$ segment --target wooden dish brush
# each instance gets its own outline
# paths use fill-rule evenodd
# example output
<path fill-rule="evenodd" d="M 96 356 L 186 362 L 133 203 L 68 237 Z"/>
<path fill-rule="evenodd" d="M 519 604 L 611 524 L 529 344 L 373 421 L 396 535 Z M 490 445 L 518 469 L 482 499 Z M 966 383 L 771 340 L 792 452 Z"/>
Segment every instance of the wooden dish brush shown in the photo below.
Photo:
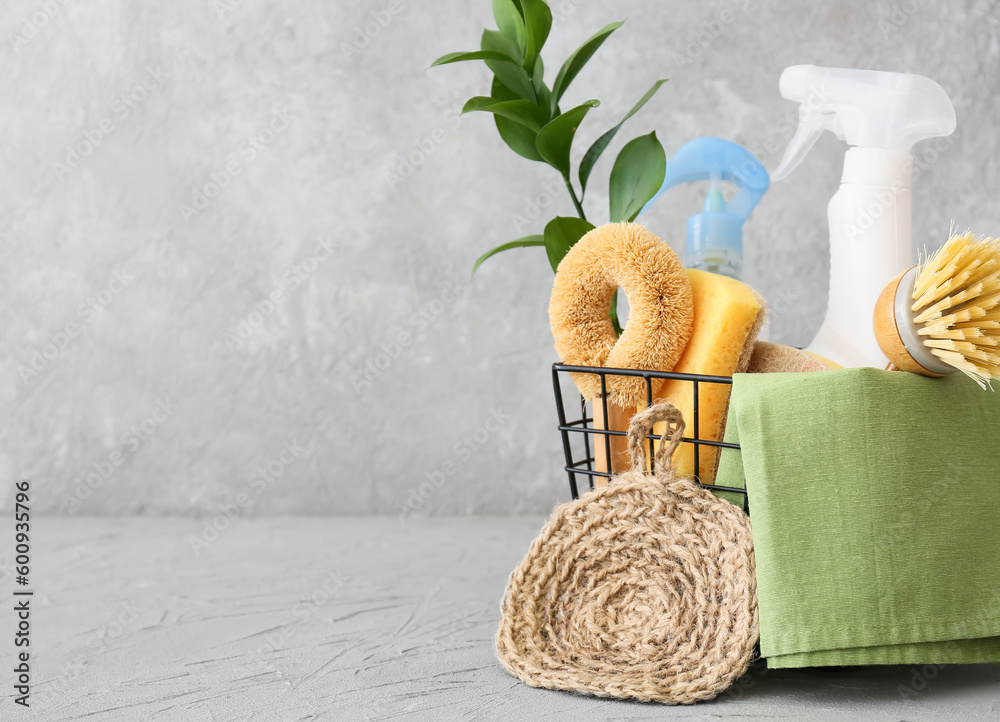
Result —
<path fill-rule="evenodd" d="M 968 231 L 961 235 L 952 234 L 941 248 L 922 262 L 902 273 L 886 286 L 876 304 L 874 315 L 875 335 L 881 348 L 891 362 L 888 367 L 934 377 L 961 371 L 985 388 L 992 379 L 1000 379 L 1000 239 L 978 238 Z"/>

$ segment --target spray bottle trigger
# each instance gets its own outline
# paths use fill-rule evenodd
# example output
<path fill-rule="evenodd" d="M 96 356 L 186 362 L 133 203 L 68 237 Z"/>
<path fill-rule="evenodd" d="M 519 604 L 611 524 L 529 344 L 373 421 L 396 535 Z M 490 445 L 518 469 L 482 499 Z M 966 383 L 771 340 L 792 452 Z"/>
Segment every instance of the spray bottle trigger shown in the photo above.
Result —
<path fill-rule="evenodd" d="M 800 121 L 795 134 L 787 146 L 785 153 L 778 167 L 771 175 L 771 180 L 780 180 L 792 172 L 816 143 L 822 133 L 827 127 L 829 121 L 835 121 L 835 118 L 825 118 L 826 114 L 818 110 L 810 110 L 804 104 L 800 108 Z M 830 130 L 837 130 L 831 126 Z"/>

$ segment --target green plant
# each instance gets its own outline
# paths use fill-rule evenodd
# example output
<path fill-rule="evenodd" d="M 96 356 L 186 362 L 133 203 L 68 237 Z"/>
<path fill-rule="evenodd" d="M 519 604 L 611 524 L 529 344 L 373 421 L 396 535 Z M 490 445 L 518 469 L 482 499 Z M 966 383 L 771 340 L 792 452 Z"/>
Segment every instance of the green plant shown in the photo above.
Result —
<path fill-rule="evenodd" d="M 482 254 L 473 265 L 473 274 L 485 260 L 505 250 L 522 247 L 544 246 L 553 271 L 571 247 L 594 226 L 587 220 L 583 203 L 593 167 L 625 122 L 641 108 L 667 80 L 658 80 L 614 127 L 602 134 L 587 151 L 578 166 L 579 196 L 573 186 L 570 155 L 575 133 L 589 111 L 601 103 L 594 98 L 563 112 L 558 104 L 568 87 L 608 37 L 624 23 L 619 21 L 605 26 L 574 51 L 562 65 L 551 88 L 544 82 L 544 65 L 541 52 L 552 25 L 552 13 L 545 0 L 491 0 L 498 30 L 484 29 L 479 51 L 449 53 L 436 60 L 431 67 L 465 61 L 484 61 L 493 75 L 490 97 L 476 96 L 466 102 L 461 113 L 480 111 L 492 113 L 501 139 L 515 152 L 529 160 L 546 163 L 560 172 L 578 217 L 557 216 L 546 224 L 542 233 L 507 242 Z M 610 221 L 632 221 L 660 187 L 665 176 L 666 156 L 654 132 L 633 139 L 622 148 L 613 166 L 609 179 Z M 614 301 L 609 311 L 616 330 L 621 333 Z"/>

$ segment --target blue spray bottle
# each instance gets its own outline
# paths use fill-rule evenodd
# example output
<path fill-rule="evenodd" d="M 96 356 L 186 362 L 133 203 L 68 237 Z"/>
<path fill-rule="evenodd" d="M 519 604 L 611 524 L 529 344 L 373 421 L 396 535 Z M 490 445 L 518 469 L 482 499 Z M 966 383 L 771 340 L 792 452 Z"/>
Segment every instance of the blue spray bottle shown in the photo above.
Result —
<path fill-rule="evenodd" d="M 690 216 L 687 223 L 687 239 L 684 260 L 684 267 L 718 273 L 742 281 L 742 226 L 769 186 L 770 178 L 764 167 L 754 155 L 738 144 L 716 137 L 702 137 L 684 144 L 667 164 L 665 179 L 659 191 L 643 208 L 643 213 L 666 191 L 678 184 L 700 180 L 709 180 L 711 184 L 705 200 L 703 212 Z M 727 204 L 722 193 L 722 181 L 730 182 L 740 187 L 737 193 Z"/>

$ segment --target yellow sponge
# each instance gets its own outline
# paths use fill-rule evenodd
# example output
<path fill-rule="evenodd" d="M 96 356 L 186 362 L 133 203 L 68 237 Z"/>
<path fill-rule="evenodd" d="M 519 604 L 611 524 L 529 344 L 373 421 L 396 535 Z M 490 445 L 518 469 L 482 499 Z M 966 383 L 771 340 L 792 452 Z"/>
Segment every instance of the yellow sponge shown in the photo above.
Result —
<path fill-rule="evenodd" d="M 747 285 L 728 277 L 699 270 L 687 269 L 686 273 L 692 285 L 694 301 L 694 318 L 692 335 L 684 352 L 674 368 L 673 372 L 708 375 L 730 376 L 734 373 L 746 371 L 765 315 L 765 301 Z M 699 386 L 699 439 L 715 441 L 722 440 L 731 389 L 731 385 L 701 382 Z M 667 380 L 658 391 L 656 400 L 667 400 L 682 412 L 686 425 L 685 437 L 694 438 L 694 398 L 692 381 Z M 699 475 L 702 483 L 713 483 L 720 449 L 711 446 L 699 446 Z M 694 448 L 692 444 L 682 443 L 674 454 L 674 467 L 680 476 L 695 476 Z M 664 429 L 657 427 L 653 432 L 661 436 Z"/>

